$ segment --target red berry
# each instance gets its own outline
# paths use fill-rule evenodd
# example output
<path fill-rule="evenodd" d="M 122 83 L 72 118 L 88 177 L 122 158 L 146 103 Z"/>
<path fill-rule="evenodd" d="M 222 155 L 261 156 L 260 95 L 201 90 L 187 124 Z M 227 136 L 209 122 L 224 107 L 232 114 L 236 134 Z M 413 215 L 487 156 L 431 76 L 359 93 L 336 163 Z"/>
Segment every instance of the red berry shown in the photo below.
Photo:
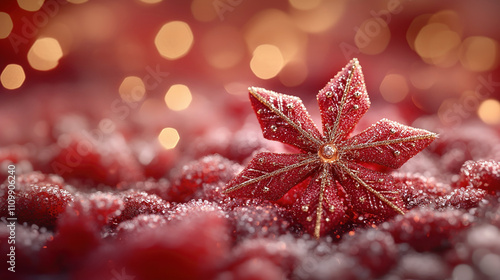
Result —
<path fill-rule="evenodd" d="M 359 269 L 366 269 L 371 276 L 368 278 L 374 278 L 379 277 L 387 273 L 397 262 L 399 255 L 398 249 L 391 235 L 386 232 L 375 229 L 359 230 L 352 236 L 348 236 L 343 239 L 339 247 L 340 251 L 348 255 L 352 258 L 356 259 L 359 264 Z"/>
<path fill-rule="evenodd" d="M 412 209 L 418 206 L 422 206 L 432 204 L 435 200 L 437 198 L 447 194 L 452 190 L 449 185 L 444 184 L 437 182 L 431 177 L 426 177 L 421 175 L 415 174 L 406 174 L 398 173 L 394 175 L 396 184 L 401 184 L 401 187 L 403 190 L 401 194 L 403 201 L 407 209 Z"/>
<path fill-rule="evenodd" d="M 213 215 L 220 217 L 226 217 L 226 215 L 220 206 L 214 202 L 198 200 L 192 200 L 187 203 L 180 203 L 176 205 L 169 211 L 167 216 L 167 220 L 172 221 L 179 221 L 188 220 L 195 217 L 204 216 L 208 214 Z"/>
<path fill-rule="evenodd" d="M 431 207 L 436 209 L 449 207 L 465 209 L 469 209 L 478 206 L 479 202 L 483 199 L 486 191 L 467 188 L 452 189 L 449 185 L 437 182 L 431 177 L 425 177 L 421 175 L 403 174 L 395 174 L 396 183 L 403 184 L 403 189 L 402 196 L 407 208 L 411 209 L 417 206 L 423 206 L 428 205 Z"/>
<path fill-rule="evenodd" d="M 17 184 L 16 190 L 24 190 L 34 185 L 41 186 L 52 186 L 64 189 L 66 188 L 66 186 L 63 178 L 57 175 L 51 174 L 44 174 L 40 172 L 34 172 L 25 174 L 18 176 L 16 180 Z"/>
<path fill-rule="evenodd" d="M 226 270 L 233 274 L 239 275 L 244 268 L 252 265 L 248 264 L 259 259 L 262 263 L 262 271 L 256 271 L 253 273 L 257 279 L 266 279 L 271 275 L 284 273 L 289 279 L 293 272 L 308 255 L 315 242 L 297 239 L 290 235 L 284 235 L 274 239 L 264 238 L 260 238 L 244 240 L 235 247 L 232 251 L 229 258 L 229 263 Z"/>
<path fill-rule="evenodd" d="M 68 206 L 59 219 L 57 225 L 57 231 L 52 240 L 46 244 L 47 248 L 43 253 L 42 258 L 44 270 L 52 273 L 61 271 L 72 270 L 78 267 L 82 261 L 86 259 L 90 253 L 101 245 L 103 241 L 101 236 L 103 223 L 109 217 L 104 217 L 96 214 L 100 212 L 107 213 L 116 211 L 116 206 L 112 203 L 104 203 L 104 206 L 109 205 L 112 209 L 99 209 L 102 203 L 94 203 L 91 199 L 81 196 L 76 198 L 74 202 Z"/>
<path fill-rule="evenodd" d="M 165 200 L 170 200 L 169 193 L 169 189 L 171 188 L 171 184 L 168 180 L 163 178 L 158 180 L 153 179 L 149 179 L 144 181 L 134 182 L 120 182 L 117 186 L 117 190 L 124 192 L 128 190 L 134 190 L 136 191 L 145 192 L 149 194 L 156 195 L 161 198 Z"/>
<path fill-rule="evenodd" d="M 17 195 L 15 212 L 20 223 L 26 222 L 29 224 L 35 224 L 42 227 L 46 227 L 50 229 L 54 228 L 59 215 L 64 211 L 66 207 L 73 199 L 73 195 L 67 191 L 56 187 L 49 187 L 45 186 L 39 187 L 35 185 L 31 187 L 31 190 L 25 191 L 20 191 Z"/>
<path fill-rule="evenodd" d="M 436 207 L 441 208 L 447 207 L 459 209 L 468 209 L 478 207 L 479 203 L 482 201 L 486 194 L 486 191 L 481 189 L 464 188 L 454 189 L 451 193 L 444 196 L 436 199 Z"/>
<path fill-rule="evenodd" d="M 233 229 L 233 237 L 238 241 L 262 237 L 275 238 L 280 235 L 284 234 L 289 231 L 291 217 L 290 213 L 286 209 L 272 203 L 266 202 L 262 202 L 252 203 L 252 201 L 248 201 L 246 203 L 234 208 L 228 213 Z"/>
<path fill-rule="evenodd" d="M 224 193 L 223 192 L 225 188 L 226 184 L 222 182 L 216 182 L 218 183 L 204 184 L 203 187 L 202 192 L 197 193 L 193 198 L 194 199 L 202 199 L 219 203 L 219 204 L 223 204 L 224 200 L 228 199 Z"/>
<path fill-rule="evenodd" d="M 146 228 L 140 231 L 124 235 L 120 241 L 109 244 L 100 252 L 96 252 L 81 268 L 74 277 L 78 279 L 110 279 L 123 272 L 137 279 L 213 279 L 225 263 L 229 252 L 229 245 L 230 237 L 225 218 L 219 216 L 218 210 L 214 212 L 200 212 L 196 215 L 188 215 L 180 220 L 171 221 L 164 225 L 151 228 Z"/>
<path fill-rule="evenodd" d="M 469 122 L 461 126 L 460 129 L 453 128 L 452 131 L 446 131 L 439 136 L 429 150 L 439 155 L 440 165 L 450 172 L 454 173 L 458 173 L 463 163 L 469 160 L 491 159 L 500 160 L 500 153 L 494 151 L 500 141 L 500 138 L 494 130 L 483 124 L 479 123 Z"/>
<path fill-rule="evenodd" d="M 86 208 L 82 211 L 85 211 L 88 219 L 92 220 L 95 225 L 99 228 L 110 224 L 115 219 L 126 210 L 125 208 L 127 205 L 123 198 L 117 194 L 111 193 L 102 192 L 98 191 L 90 194 L 86 199 L 79 201 Z"/>
<path fill-rule="evenodd" d="M 3 217 L 10 217 L 14 215 L 19 223 L 35 224 L 41 227 L 45 227 L 52 230 L 55 227 L 58 216 L 64 211 L 68 203 L 73 202 L 73 196 L 70 192 L 66 190 L 62 178 L 55 175 L 45 175 L 37 172 L 27 174 L 16 177 L 16 189 L 9 189 L 9 182 L 7 181 L 0 186 L 0 195 L 2 198 L 0 201 L 0 215 Z M 8 205 L 8 201 L 16 202 Z M 16 198 L 12 201 L 10 198 Z"/>
<path fill-rule="evenodd" d="M 59 153 L 53 158 L 49 164 L 53 172 L 58 174 L 68 180 L 72 179 L 80 182 L 79 186 L 93 186 L 100 183 L 106 185 L 113 186 L 122 181 L 127 181 L 131 182 L 143 180 L 144 178 L 140 165 L 131 152 L 121 135 L 113 134 L 98 140 L 88 138 L 83 135 L 72 135 L 60 150 Z"/>
<path fill-rule="evenodd" d="M 209 184 L 220 183 L 224 184 L 231 180 L 237 173 L 240 169 L 240 165 L 218 155 L 210 155 L 212 156 L 207 156 L 183 166 L 181 170 L 174 177 L 172 185 L 169 191 L 170 200 L 176 202 L 185 202 L 193 198 L 203 198 L 204 194 L 203 190 L 203 186 Z"/>
<path fill-rule="evenodd" d="M 143 192 L 135 191 L 131 190 L 126 192 L 121 195 L 123 202 L 123 210 L 120 212 L 121 214 L 113 219 L 112 223 L 116 225 L 125 220 L 129 220 L 139 215 L 144 214 L 166 214 L 170 207 L 170 203 L 165 201 L 156 195 Z"/>
<path fill-rule="evenodd" d="M 167 222 L 167 218 L 163 215 L 153 214 L 141 214 L 129 220 L 124 221 L 119 224 L 116 229 L 116 234 L 120 237 L 127 234 L 140 234 L 142 231 L 163 226 Z"/>
<path fill-rule="evenodd" d="M 473 221 L 473 217 L 463 211 L 448 209 L 440 211 L 422 208 L 416 208 L 402 216 L 397 216 L 392 222 L 383 224 L 381 228 L 391 233 L 396 243 L 407 243 L 417 251 L 428 251 L 445 249 L 451 247 L 450 238 L 456 234 L 461 230 L 463 230 L 471 225 Z"/>
<path fill-rule="evenodd" d="M 460 171 L 460 177 L 456 184 L 457 186 L 462 187 L 481 189 L 485 190 L 489 193 L 493 194 L 498 191 L 500 191 L 500 162 L 491 160 L 481 160 L 477 161 L 468 161 L 464 163 Z"/>

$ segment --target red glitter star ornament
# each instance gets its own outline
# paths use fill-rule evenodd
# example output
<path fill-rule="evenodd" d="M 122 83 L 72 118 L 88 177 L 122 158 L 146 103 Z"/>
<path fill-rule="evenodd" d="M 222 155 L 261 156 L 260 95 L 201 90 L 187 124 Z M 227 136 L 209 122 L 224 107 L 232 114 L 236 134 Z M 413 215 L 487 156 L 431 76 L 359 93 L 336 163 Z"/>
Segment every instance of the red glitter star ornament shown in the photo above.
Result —
<path fill-rule="evenodd" d="M 369 100 L 360 66 L 357 59 L 352 59 L 319 93 L 317 97 L 323 125 L 323 135 L 317 128 L 299 98 L 255 87 L 250 88 L 250 100 L 259 120 L 265 138 L 282 142 L 299 148 L 301 153 L 291 154 L 281 154 L 265 152 L 257 154 L 244 170 L 229 183 L 225 191 L 229 196 L 267 199 L 273 201 L 280 199 L 292 188 L 304 180 L 311 178 L 307 188 L 294 207 L 297 218 L 305 227 L 307 231 L 318 238 L 336 226 L 345 222 L 356 213 L 384 218 L 406 213 L 401 197 L 392 176 L 366 168 L 359 163 L 375 163 L 393 168 L 397 168 L 430 144 L 438 136 L 428 131 L 407 126 L 384 119 L 349 139 L 349 135 L 370 106 Z"/>
<path fill-rule="evenodd" d="M 353 59 L 317 95 L 323 126 L 323 135 L 316 127 L 301 100 L 297 97 L 281 94 L 261 88 L 250 87 L 250 99 L 259 121 L 265 138 L 282 142 L 298 148 L 302 152 L 294 154 L 281 154 L 265 152 L 257 154 L 244 170 L 229 183 L 225 191 L 229 196 L 238 197 L 259 198 L 273 201 L 281 198 L 292 188 L 304 180 L 311 178 L 307 188 L 294 207 L 297 218 L 311 234 L 318 238 L 336 226 L 347 221 L 353 213 L 366 214 L 383 218 L 405 213 L 401 196 L 392 176 L 366 168 L 359 163 L 374 163 L 393 168 L 397 168 L 430 144 L 438 135 L 425 130 L 414 128 L 383 119 L 355 136 L 349 137 L 355 126 L 368 109 L 370 104 L 361 68 L 357 59 Z"/>

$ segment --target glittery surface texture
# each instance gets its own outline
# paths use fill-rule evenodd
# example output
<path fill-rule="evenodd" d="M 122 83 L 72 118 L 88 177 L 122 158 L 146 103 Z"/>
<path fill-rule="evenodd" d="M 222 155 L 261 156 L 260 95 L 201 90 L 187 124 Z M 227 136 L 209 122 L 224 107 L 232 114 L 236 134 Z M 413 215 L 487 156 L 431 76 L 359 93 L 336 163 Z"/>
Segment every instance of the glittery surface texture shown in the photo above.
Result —
<path fill-rule="evenodd" d="M 261 125 L 264 137 L 270 140 L 275 140 L 292 145 L 306 152 L 315 152 L 321 143 L 322 137 L 302 102 L 298 97 L 290 96 L 266 90 L 266 89 L 252 87 L 250 89 L 250 98 L 252 106 L 256 113 L 259 121 Z"/>
<path fill-rule="evenodd" d="M 323 134 L 319 131 L 299 98 L 255 87 L 250 88 L 250 99 L 266 139 L 279 141 L 299 148 L 301 153 L 291 154 L 258 153 L 243 171 L 228 184 L 225 192 L 228 196 L 277 200 L 286 194 L 290 189 L 307 179 L 311 178 L 306 190 L 296 203 L 293 212 L 296 218 L 308 232 L 317 238 L 348 221 L 362 217 L 375 217 L 380 221 L 405 212 L 401 191 L 392 176 L 363 167 L 359 163 L 375 163 L 396 169 L 426 147 L 438 136 L 426 130 L 414 128 L 383 119 L 355 136 L 349 137 L 356 125 L 369 108 L 370 103 L 360 65 L 357 59 L 352 59 L 317 95 L 322 122 Z"/>

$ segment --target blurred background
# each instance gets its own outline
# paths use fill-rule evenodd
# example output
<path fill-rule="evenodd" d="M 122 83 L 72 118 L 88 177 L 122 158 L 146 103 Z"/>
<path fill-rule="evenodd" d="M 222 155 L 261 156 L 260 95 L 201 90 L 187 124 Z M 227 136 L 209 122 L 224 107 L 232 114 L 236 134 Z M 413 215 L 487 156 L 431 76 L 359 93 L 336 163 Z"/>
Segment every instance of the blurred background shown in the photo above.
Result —
<path fill-rule="evenodd" d="M 287 0 L 275 1 L 253 0 L 203 0 L 181 1 L 155 0 L 2 0 L 0 6 L 0 138 L 4 158 L 20 162 L 24 154 L 35 153 L 43 171 L 59 173 L 55 167 L 46 167 L 61 147 L 68 147 L 75 134 L 84 131 L 90 143 L 102 141 L 108 134 L 118 131 L 143 165 L 150 164 L 158 154 L 158 149 L 168 154 L 185 153 L 200 136 L 211 134 L 222 141 L 249 123 L 257 124 L 248 103 L 247 86 L 258 86 L 301 97 L 314 118 L 318 120 L 315 94 L 351 59 L 357 56 L 362 67 L 372 104 L 366 124 L 385 117 L 409 124 L 422 117 L 432 118 L 434 123 L 425 128 L 438 130 L 442 127 L 458 128 L 472 120 L 498 129 L 500 122 L 499 87 L 500 1 L 405 1 Z M 12 155 L 20 145 L 27 151 Z"/>

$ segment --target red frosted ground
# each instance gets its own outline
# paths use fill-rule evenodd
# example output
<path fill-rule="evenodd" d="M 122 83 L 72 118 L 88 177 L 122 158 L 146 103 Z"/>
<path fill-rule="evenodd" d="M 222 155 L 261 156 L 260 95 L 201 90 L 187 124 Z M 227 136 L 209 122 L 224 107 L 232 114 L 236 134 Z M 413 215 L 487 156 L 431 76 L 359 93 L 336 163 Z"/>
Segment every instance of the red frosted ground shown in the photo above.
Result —
<path fill-rule="evenodd" d="M 312 1 L 220 0 L 162 1 L 1 0 L 0 9 L 0 280 L 74 279 L 123 280 L 175 279 L 232 280 L 414 279 L 497 280 L 500 274 L 500 64 L 499 1 L 481 0 L 429 1 L 365 1 L 325 0 Z M 182 27 L 166 37 L 158 32 L 173 23 Z M 9 253 L 15 252 L 15 273 L 8 270 Z M 189 98 L 179 96 L 172 88 L 189 89 Z M 169 51 L 185 52 L 177 59 L 163 55 Z M 178 133 L 179 138 L 161 136 L 164 129 Z M 191 45 L 177 46 L 182 41 L 192 36 Z"/>

